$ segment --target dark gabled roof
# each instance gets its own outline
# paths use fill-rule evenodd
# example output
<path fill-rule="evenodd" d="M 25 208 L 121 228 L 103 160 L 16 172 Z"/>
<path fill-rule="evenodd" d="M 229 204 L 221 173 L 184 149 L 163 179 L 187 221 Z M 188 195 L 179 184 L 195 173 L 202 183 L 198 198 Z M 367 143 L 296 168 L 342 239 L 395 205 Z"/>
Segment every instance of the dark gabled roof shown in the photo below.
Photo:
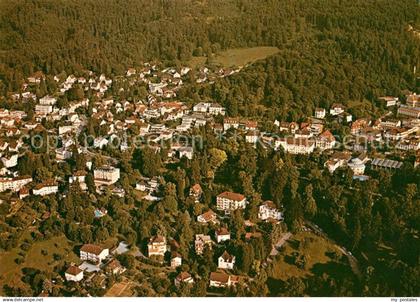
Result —
<path fill-rule="evenodd" d="M 76 266 L 73 265 L 69 267 L 66 271 L 66 273 L 71 275 L 75 276 L 82 272 L 82 270 Z"/>
<path fill-rule="evenodd" d="M 97 245 L 91 244 L 84 244 L 80 250 L 80 251 L 85 252 L 92 254 L 99 255 L 104 249 L 101 247 Z"/>

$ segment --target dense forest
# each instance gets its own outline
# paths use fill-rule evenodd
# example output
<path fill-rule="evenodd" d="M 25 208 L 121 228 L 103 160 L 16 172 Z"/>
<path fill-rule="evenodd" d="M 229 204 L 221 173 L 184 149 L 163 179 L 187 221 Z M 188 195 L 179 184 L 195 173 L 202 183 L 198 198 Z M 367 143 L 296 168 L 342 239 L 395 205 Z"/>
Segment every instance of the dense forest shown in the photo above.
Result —
<path fill-rule="evenodd" d="M 196 55 L 210 55 L 224 49 L 265 45 L 278 47 L 281 53 L 250 68 L 246 74 L 230 79 L 220 90 L 212 92 L 226 103 L 231 102 L 229 112 L 235 113 L 238 103 L 252 102 L 246 106 L 255 113 L 258 103 L 278 108 L 278 114 L 284 116 L 288 112 L 311 111 L 316 105 L 326 105 L 336 100 L 345 102 L 371 100 L 379 94 L 399 95 L 403 89 L 415 90 L 417 83 L 413 68 L 419 65 L 419 39 L 407 30 L 408 26 L 418 24 L 419 7 L 415 1 L 361 1 L 336 0 L 322 1 L 274 1 L 233 0 L 229 1 L 86 1 L 82 4 L 78 1 L 28 1 L 3 1 L 0 5 L 1 16 L 0 29 L 0 92 L 3 96 L 8 92 L 19 90 L 23 78 L 39 70 L 47 74 L 57 74 L 61 72 L 79 72 L 86 69 L 108 73 L 121 74 L 129 67 L 138 66 L 142 61 L 155 59 L 170 64 L 179 64 Z"/>

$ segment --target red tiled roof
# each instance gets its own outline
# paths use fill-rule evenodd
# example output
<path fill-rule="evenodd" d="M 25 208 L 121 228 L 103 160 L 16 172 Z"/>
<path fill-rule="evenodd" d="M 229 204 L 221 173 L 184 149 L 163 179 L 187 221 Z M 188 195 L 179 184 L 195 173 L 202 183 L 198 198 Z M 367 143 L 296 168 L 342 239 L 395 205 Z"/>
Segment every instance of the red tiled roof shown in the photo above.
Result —
<path fill-rule="evenodd" d="M 191 276 L 188 272 L 182 272 L 181 273 L 180 272 L 176 278 L 178 281 L 184 281 L 192 277 Z"/>
<path fill-rule="evenodd" d="M 80 251 L 92 254 L 99 255 L 103 250 L 103 248 L 97 245 L 91 244 L 84 244 L 80 250 Z"/>
<path fill-rule="evenodd" d="M 191 187 L 191 191 L 192 189 L 195 193 L 199 193 L 202 192 L 202 188 L 201 188 L 200 184 L 196 183 L 198 184 L 196 184 Z"/>
<path fill-rule="evenodd" d="M 224 191 L 226 192 L 221 193 L 216 197 L 220 198 L 224 198 L 236 201 L 241 201 L 245 199 L 245 196 L 241 194 L 232 192 Z"/>
<path fill-rule="evenodd" d="M 69 267 L 66 271 L 66 273 L 71 275 L 75 276 L 82 272 L 82 270 L 76 266 L 73 265 Z"/>
<path fill-rule="evenodd" d="M 223 272 L 211 272 L 210 275 L 210 280 L 222 283 L 228 283 L 229 277 L 229 275 Z"/>
<path fill-rule="evenodd" d="M 226 251 L 224 251 L 224 252 L 221 256 L 224 261 L 227 262 L 233 262 L 233 256 L 231 255 Z"/>
<path fill-rule="evenodd" d="M 149 242 L 152 243 L 162 243 L 166 242 L 166 238 L 160 235 L 156 235 L 158 236 L 151 237 Z"/>
<path fill-rule="evenodd" d="M 227 228 L 222 227 L 217 230 L 216 231 L 216 235 L 228 235 L 230 234 L 228 230 L 227 229 Z"/>
<path fill-rule="evenodd" d="M 209 210 L 206 212 L 202 214 L 201 215 L 202 218 L 206 221 L 210 221 L 214 219 L 216 214 L 210 209 L 211 210 Z"/>

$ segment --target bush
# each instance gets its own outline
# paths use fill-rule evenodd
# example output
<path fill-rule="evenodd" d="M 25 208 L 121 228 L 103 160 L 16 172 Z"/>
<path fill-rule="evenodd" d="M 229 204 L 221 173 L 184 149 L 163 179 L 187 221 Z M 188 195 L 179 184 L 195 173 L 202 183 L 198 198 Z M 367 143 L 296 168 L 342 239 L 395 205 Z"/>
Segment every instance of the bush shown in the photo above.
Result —
<path fill-rule="evenodd" d="M 20 247 L 22 250 L 27 251 L 29 250 L 31 246 L 30 244 L 25 242 L 26 243 L 22 243 Z"/>

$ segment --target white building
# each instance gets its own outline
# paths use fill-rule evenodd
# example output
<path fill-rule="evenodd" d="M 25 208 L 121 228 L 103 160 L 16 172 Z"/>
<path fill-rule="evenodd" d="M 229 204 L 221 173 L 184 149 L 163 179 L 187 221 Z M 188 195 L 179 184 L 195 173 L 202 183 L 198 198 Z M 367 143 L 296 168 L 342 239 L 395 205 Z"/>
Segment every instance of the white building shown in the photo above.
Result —
<path fill-rule="evenodd" d="M 166 238 L 163 236 L 158 235 L 151 238 L 150 239 L 148 245 L 148 253 L 149 257 L 155 255 L 160 256 L 164 256 L 164 255 L 167 250 L 167 245 Z"/>
<path fill-rule="evenodd" d="M 51 194 L 54 194 L 58 192 L 58 185 L 55 181 L 51 180 L 49 180 L 37 185 L 36 185 L 34 189 L 33 190 L 33 194 L 36 195 L 43 196 Z"/>
<path fill-rule="evenodd" d="M 247 143 L 251 143 L 253 144 L 257 143 L 260 135 L 260 132 L 257 130 L 251 130 L 253 131 L 248 131 L 245 135 L 245 140 Z"/>
<path fill-rule="evenodd" d="M 56 160 L 59 161 L 64 161 L 72 157 L 72 152 L 67 150 L 68 149 L 62 148 L 60 148 L 55 150 L 56 156 Z"/>
<path fill-rule="evenodd" d="M 203 253 L 205 246 L 208 246 L 210 249 L 212 245 L 212 241 L 209 235 L 200 234 L 196 234 L 195 243 L 195 250 L 197 255 L 201 255 Z"/>
<path fill-rule="evenodd" d="M 208 113 L 212 115 L 225 115 L 225 108 L 221 106 L 222 105 L 216 103 L 212 103 L 209 107 L 208 109 Z"/>
<path fill-rule="evenodd" d="M 190 284 L 194 283 L 194 280 L 191 275 L 187 272 L 181 272 L 175 279 L 174 284 L 175 282 L 175 286 L 179 287 L 182 283 Z"/>
<path fill-rule="evenodd" d="M 119 180 L 120 176 L 120 170 L 121 169 L 110 166 L 103 166 L 94 170 L 94 180 L 96 185 L 110 185 L 115 183 Z"/>
<path fill-rule="evenodd" d="M 316 108 L 315 111 L 315 118 L 322 119 L 324 119 L 326 115 L 326 110 L 323 108 Z"/>
<path fill-rule="evenodd" d="M 217 220 L 217 216 L 215 212 L 210 209 L 211 210 L 209 210 L 202 214 L 197 217 L 197 221 L 201 223 L 208 223 L 213 222 L 214 224 Z"/>
<path fill-rule="evenodd" d="M 108 139 L 101 137 L 97 137 L 99 138 L 95 138 L 93 144 L 94 147 L 97 148 L 101 149 L 107 145 L 109 141 L 108 140 Z"/>
<path fill-rule="evenodd" d="M 4 167 L 8 168 L 15 167 L 17 165 L 18 161 L 18 154 L 14 154 L 8 158 L 6 157 L 2 157 L 1 160 L 3 164 Z"/>
<path fill-rule="evenodd" d="M 47 115 L 53 112 L 53 106 L 51 105 L 45 105 L 37 104 L 35 107 L 35 113 L 39 115 Z"/>
<path fill-rule="evenodd" d="M 83 270 L 82 270 L 76 266 L 72 265 L 66 270 L 65 275 L 65 279 L 68 281 L 78 282 L 82 280 L 84 276 L 83 274 Z"/>
<path fill-rule="evenodd" d="M 163 93 L 163 88 L 167 86 L 167 83 L 149 83 L 149 91 L 158 95 L 162 95 Z"/>
<path fill-rule="evenodd" d="M 336 140 L 332 133 L 328 130 L 326 130 L 315 139 L 315 146 L 321 150 L 331 149 L 334 148 L 336 141 Z"/>
<path fill-rule="evenodd" d="M 87 190 L 87 186 L 85 182 L 86 174 L 86 172 L 82 171 L 78 171 L 73 174 L 73 175 L 69 177 L 69 184 L 71 184 L 75 182 L 78 182 L 82 190 Z"/>
<path fill-rule="evenodd" d="M 420 119 L 420 107 L 413 107 L 402 105 L 398 108 L 397 114 L 398 112 L 398 115 L 404 115 L 415 118 Z"/>
<path fill-rule="evenodd" d="M 182 147 L 178 149 L 179 157 L 180 158 L 185 157 L 191 160 L 193 157 L 193 147 Z"/>
<path fill-rule="evenodd" d="M 224 272 L 211 272 L 210 274 L 209 283 L 210 287 L 223 288 L 232 286 L 236 285 L 239 281 L 240 277 L 235 275 L 229 275 Z"/>
<path fill-rule="evenodd" d="M 315 144 L 313 140 L 306 138 L 298 138 L 289 137 L 285 138 L 281 138 L 275 141 L 275 148 L 277 149 L 281 146 L 284 150 L 285 152 L 293 154 L 309 154 L 313 152 L 315 147 Z"/>
<path fill-rule="evenodd" d="M 397 105 L 398 99 L 399 101 L 398 97 L 386 96 L 382 96 L 384 97 L 379 97 L 379 100 L 383 102 L 384 103 L 386 107 L 389 107 Z"/>
<path fill-rule="evenodd" d="M 31 177 L 17 177 L 15 178 L 0 178 L 0 192 L 3 192 L 9 190 L 14 191 L 18 191 L 22 188 L 27 184 L 33 181 Z"/>
<path fill-rule="evenodd" d="M 334 173 L 334 171 L 338 168 L 343 166 L 348 163 L 348 162 L 351 158 L 351 154 L 346 152 L 336 152 L 329 160 L 325 162 L 324 166 L 327 168 L 330 173 Z"/>
<path fill-rule="evenodd" d="M 69 133 L 73 131 L 74 127 L 73 125 L 62 125 L 64 126 L 59 126 L 58 131 L 59 131 L 59 135 L 66 134 L 64 133 Z"/>
<path fill-rule="evenodd" d="M 224 251 L 224 252 L 218 259 L 218 268 L 225 269 L 233 269 L 236 259 L 236 257 L 231 255 L 226 251 Z"/>
<path fill-rule="evenodd" d="M 365 170 L 365 164 L 358 158 L 354 158 L 348 163 L 348 167 L 353 171 L 354 175 L 363 175 Z"/>
<path fill-rule="evenodd" d="M 233 128 L 234 129 L 235 129 L 239 128 L 239 124 L 240 124 L 238 119 L 236 118 L 225 118 L 223 122 L 223 127 L 224 131 L 226 131 Z"/>
<path fill-rule="evenodd" d="M 227 228 L 222 227 L 215 231 L 215 235 L 217 243 L 220 243 L 231 239 L 231 237 L 230 233 Z"/>
<path fill-rule="evenodd" d="M 332 105 L 330 109 L 330 115 L 337 116 L 335 115 L 339 115 L 343 113 L 345 108 L 342 104 L 338 104 L 336 103 Z"/>
<path fill-rule="evenodd" d="M 108 258 L 109 253 L 109 249 L 100 247 L 100 246 L 92 244 L 84 244 L 80 250 L 80 259 L 82 260 L 86 260 L 95 263 L 99 263 L 106 259 L 107 256 Z"/>
<path fill-rule="evenodd" d="M 42 97 L 44 98 L 39 99 L 39 104 L 42 105 L 55 105 L 57 101 L 57 99 L 48 95 L 46 96 Z"/>
<path fill-rule="evenodd" d="M 171 256 L 171 268 L 175 268 L 178 267 L 182 265 L 182 258 L 180 254 L 176 252 L 173 252 Z"/>
<path fill-rule="evenodd" d="M 217 208 L 218 210 L 227 212 L 232 211 L 239 209 L 245 209 L 247 202 L 246 198 L 244 195 L 237 193 L 225 191 L 217 196 Z"/>
<path fill-rule="evenodd" d="M 207 103 L 201 102 L 193 106 L 193 112 L 196 112 L 207 113 L 208 109 L 210 105 L 210 103 Z"/>
<path fill-rule="evenodd" d="M 259 219 L 264 220 L 271 219 L 280 220 L 284 219 L 281 211 L 277 209 L 276 205 L 271 201 L 266 201 L 261 205 L 259 207 L 259 211 L 258 215 Z"/>

